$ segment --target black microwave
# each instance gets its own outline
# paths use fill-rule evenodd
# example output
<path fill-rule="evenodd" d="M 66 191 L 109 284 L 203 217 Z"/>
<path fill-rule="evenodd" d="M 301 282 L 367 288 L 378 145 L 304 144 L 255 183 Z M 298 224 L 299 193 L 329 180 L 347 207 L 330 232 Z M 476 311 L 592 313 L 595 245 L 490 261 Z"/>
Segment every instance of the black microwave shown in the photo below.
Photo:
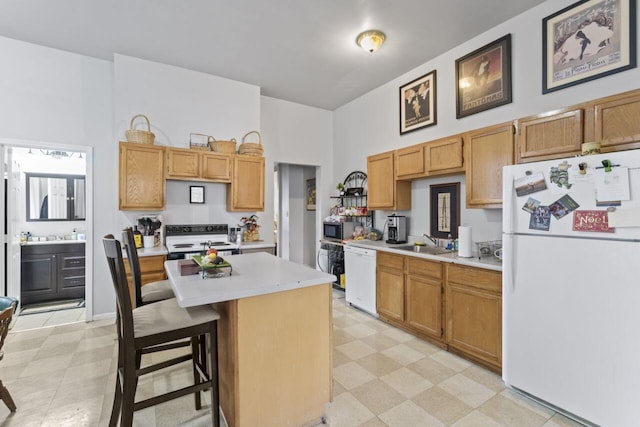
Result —
<path fill-rule="evenodd" d="M 324 239 L 330 240 L 334 240 L 339 241 L 353 238 L 353 234 L 355 230 L 355 227 L 360 225 L 362 225 L 356 222 L 323 222 L 323 235 Z"/>

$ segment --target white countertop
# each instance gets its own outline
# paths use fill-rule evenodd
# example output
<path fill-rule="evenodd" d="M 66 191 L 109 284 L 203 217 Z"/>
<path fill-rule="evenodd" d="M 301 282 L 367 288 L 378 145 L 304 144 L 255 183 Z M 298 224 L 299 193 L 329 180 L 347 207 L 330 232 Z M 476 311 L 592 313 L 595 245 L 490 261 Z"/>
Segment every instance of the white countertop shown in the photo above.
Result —
<path fill-rule="evenodd" d="M 345 242 L 346 245 L 388 252 L 402 255 L 413 256 L 442 262 L 446 262 L 498 271 L 502 271 L 502 262 L 494 257 L 490 257 L 480 258 L 476 256 L 468 258 L 459 257 L 456 251 L 447 254 L 437 255 L 413 252 L 394 248 L 400 246 L 406 246 L 407 244 L 398 245 L 388 244 L 382 240 L 378 241 L 366 240 L 350 240 Z"/>
<path fill-rule="evenodd" d="M 199 274 L 182 276 L 180 274 L 177 260 L 165 261 L 165 267 L 179 306 L 186 307 L 206 304 L 268 294 L 334 282 L 336 277 L 330 274 L 324 273 L 304 265 L 294 263 L 263 252 L 230 256 L 225 258 L 232 266 L 232 275 L 228 277 L 203 279 Z"/>

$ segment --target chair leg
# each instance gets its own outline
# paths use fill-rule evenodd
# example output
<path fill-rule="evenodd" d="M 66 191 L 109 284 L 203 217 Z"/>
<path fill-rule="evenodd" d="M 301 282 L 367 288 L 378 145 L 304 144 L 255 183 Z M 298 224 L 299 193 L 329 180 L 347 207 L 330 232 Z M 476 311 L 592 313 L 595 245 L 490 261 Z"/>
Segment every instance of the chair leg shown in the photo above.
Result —
<path fill-rule="evenodd" d="M 16 412 L 16 406 L 7 388 L 3 385 L 1 379 L 0 381 L 0 398 L 6 405 L 10 411 L 11 412 Z"/>
<path fill-rule="evenodd" d="M 196 385 L 201 383 L 201 377 L 199 373 L 197 368 L 197 364 L 200 363 L 199 356 L 200 342 L 198 337 L 191 337 L 192 366 L 193 371 L 194 383 Z M 200 411 L 201 407 L 201 393 L 198 391 L 194 393 L 195 401 L 195 409 Z"/>
<path fill-rule="evenodd" d="M 109 423 L 109 427 L 117 427 L 123 396 L 120 378 L 119 367 L 116 375 L 117 377 L 116 382 L 116 386 L 112 410 Z"/>
<path fill-rule="evenodd" d="M 210 378 L 212 383 L 211 392 L 212 419 L 214 427 L 220 427 L 220 417 L 219 394 L 218 359 L 218 347 L 217 326 L 217 322 L 212 322 L 210 329 L 210 347 L 209 351 L 210 357 Z"/>
<path fill-rule="evenodd" d="M 120 427 L 131 427 L 133 419 L 135 397 L 138 379 L 136 373 L 136 355 L 128 355 L 130 356 L 125 356 L 123 374 L 123 380 L 122 389 L 123 395 L 122 399 L 121 420 Z"/>

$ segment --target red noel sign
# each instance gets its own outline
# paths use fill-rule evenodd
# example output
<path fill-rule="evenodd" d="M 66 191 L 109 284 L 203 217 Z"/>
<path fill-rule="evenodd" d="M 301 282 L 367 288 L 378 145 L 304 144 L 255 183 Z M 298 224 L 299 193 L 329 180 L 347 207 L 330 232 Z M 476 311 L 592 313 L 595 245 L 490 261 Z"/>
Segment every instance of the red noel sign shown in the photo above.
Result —
<path fill-rule="evenodd" d="M 573 231 L 605 232 L 614 232 L 614 228 L 610 228 L 608 225 L 608 212 L 601 210 L 575 210 L 573 217 Z"/>

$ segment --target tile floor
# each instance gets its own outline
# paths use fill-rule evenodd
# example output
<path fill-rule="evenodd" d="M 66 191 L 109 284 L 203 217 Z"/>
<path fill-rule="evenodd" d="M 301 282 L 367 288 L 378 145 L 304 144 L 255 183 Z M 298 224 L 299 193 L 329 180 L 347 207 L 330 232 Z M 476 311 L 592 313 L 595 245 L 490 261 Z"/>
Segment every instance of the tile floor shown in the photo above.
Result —
<path fill-rule="evenodd" d="M 327 422 L 332 427 L 485 426 L 489 427 L 510 426 L 580 426 L 575 422 L 505 388 L 499 376 L 388 325 L 346 305 L 343 292 L 334 291 L 334 398 L 326 409 Z M 12 416 L 0 402 L 0 426 L 107 426 L 109 418 L 115 384 L 116 347 L 112 320 L 89 323 L 84 322 L 25 331 L 12 330 L 5 344 L 5 357 L 0 363 L 0 377 L 13 395 L 19 410 Z M 134 422 L 135 426 L 210 426 L 209 400 L 205 397 L 206 408 L 195 412 L 192 396 L 188 396 L 135 413 Z M 168 374 L 150 376 L 140 382 L 138 390 L 139 399 L 189 380 L 192 373 L 187 364 L 174 368 Z"/>
<path fill-rule="evenodd" d="M 12 328 L 12 332 L 24 331 L 38 328 L 56 326 L 83 321 L 85 318 L 85 307 L 69 309 L 55 311 L 30 314 L 22 314 L 17 317 Z"/>

